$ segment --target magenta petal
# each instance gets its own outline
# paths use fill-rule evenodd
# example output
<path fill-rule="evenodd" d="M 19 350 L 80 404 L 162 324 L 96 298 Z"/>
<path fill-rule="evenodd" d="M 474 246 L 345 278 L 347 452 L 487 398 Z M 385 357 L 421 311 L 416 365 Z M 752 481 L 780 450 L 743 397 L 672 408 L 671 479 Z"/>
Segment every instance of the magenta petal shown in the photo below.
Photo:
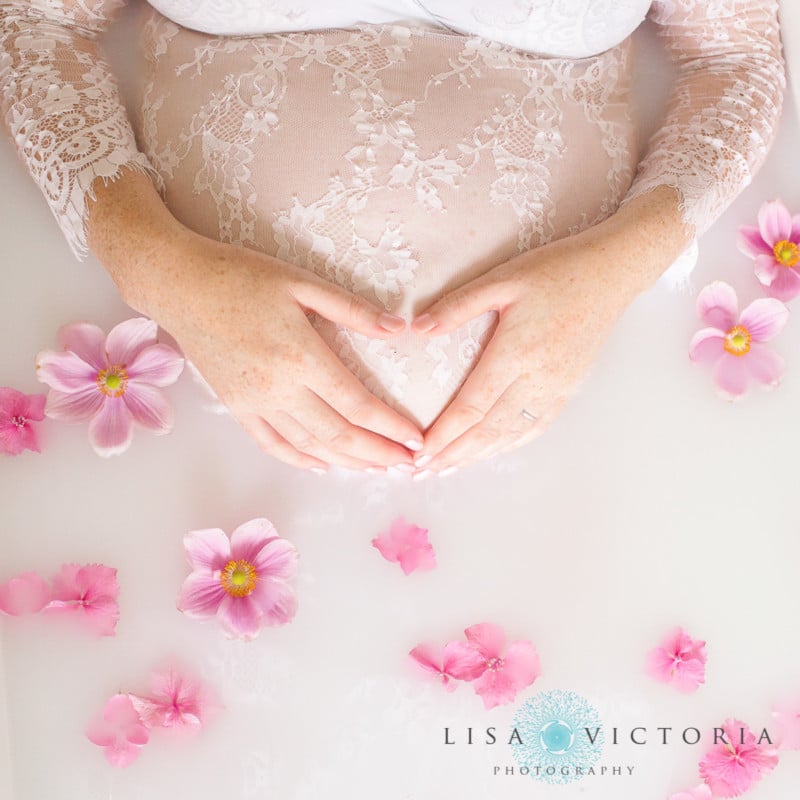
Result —
<path fill-rule="evenodd" d="M 140 425 L 151 430 L 157 434 L 165 434 L 171 431 L 174 424 L 174 414 L 171 404 L 160 389 L 131 380 L 122 399 L 127 407 L 134 421 Z"/>
<path fill-rule="evenodd" d="M 92 420 L 89 426 L 89 439 L 92 446 L 99 455 L 106 457 L 124 452 L 129 446 L 132 440 L 133 432 L 133 422 L 131 414 L 122 397 L 107 397 L 101 409 Z"/>
<path fill-rule="evenodd" d="M 715 328 L 704 328 L 697 332 L 693 337 L 690 343 L 689 352 L 689 357 L 693 362 L 707 366 L 715 364 L 725 351 L 724 348 L 724 336 L 723 332 Z"/>
<path fill-rule="evenodd" d="M 688 659 L 680 662 L 676 665 L 675 672 L 672 682 L 673 687 L 680 692 L 688 694 L 696 691 L 705 681 L 705 666 L 703 662 L 697 659 Z"/>
<path fill-rule="evenodd" d="M 776 200 L 762 205 L 758 213 L 758 223 L 761 234 L 766 243 L 772 248 L 779 241 L 788 240 L 792 233 L 793 223 L 791 215 L 781 201 Z"/>
<path fill-rule="evenodd" d="M 472 645 L 476 647 L 482 656 L 487 659 L 495 658 L 500 656 L 505 643 L 505 634 L 503 630 L 500 626 L 490 623 L 483 623 L 472 626 L 464 631 L 467 639 Z"/>
<path fill-rule="evenodd" d="M 253 595 L 242 597 L 235 597 L 226 594 L 218 610 L 218 616 L 227 634 L 234 638 L 242 638 L 246 640 L 251 640 L 259 633 L 262 623 L 262 614 L 258 605 L 253 599 Z"/>
<path fill-rule="evenodd" d="M 95 384 L 80 390 L 67 393 L 52 390 L 48 393 L 46 407 L 46 415 L 51 418 L 67 422 L 81 422 L 92 418 L 102 407 L 105 397 Z"/>
<path fill-rule="evenodd" d="M 737 235 L 737 245 L 739 250 L 750 257 L 755 258 L 761 255 L 767 255 L 772 258 L 774 254 L 773 248 L 765 242 L 758 227 L 744 225 L 739 227 Z"/>
<path fill-rule="evenodd" d="M 415 662 L 419 666 L 427 672 L 438 674 L 442 674 L 441 659 L 438 650 L 435 646 L 428 644 L 421 644 L 410 651 L 409 655 Z"/>
<path fill-rule="evenodd" d="M 791 234 L 789 240 L 795 243 L 800 243 L 800 214 L 799 214 L 792 217 L 792 229 Z"/>
<path fill-rule="evenodd" d="M 216 615 L 222 602 L 228 597 L 222 585 L 218 576 L 208 573 L 193 572 L 184 581 L 180 590 L 177 605 L 178 609 L 191 618 L 205 618 Z"/>
<path fill-rule="evenodd" d="M 61 328 L 58 334 L 58 341 L 62 350 L 68 350 L 72 351 L 98 372 L 107 367 L 105 347 L 105 334 L 98 326 L 84 322 L 67 325 Z"/>
<path fill-rule="evenodd" d="M 503 669 L 512 685 L 517 691 L 524 689 L 533 683 L 541 673 L 539 656 L 532 644 L 527 641 L 521 640 L 510 644 L 503 658 Z"/>
<path fill-rule="evenodd" d="M 371 540 L 371 543 L 380 553 L 386 560 L 395 563 L 399 562 L 401 548 L 390 536 L 382 535 Z"/>
<path fill-rule="evenodd" d="M 720 329 L 726 331 L 735 325 L 738 312 L 738 303 L 735 291 L 730 285 L 721 281 L 715 281 L 704 288 L 697 297 L 697 312 L 707 326 Z"/>
<path fill-rule="evenodd" d="M 399 554 L 399 561 L 401 568 L 406 575 L 418 570 L 423 571 L 433 570 L 437 565 L 434 551 L 432 545 L 426 544 L 412 549 L 407 550 Z"/>
<path fill-rule="evenodd" d="M 298 555 L 296 548 L 285 539 L 275 538 L 266 543 L 252 562 L 255 567 L 260 580 L 264 577 L 272 577 L 282 579 L 287 579 L 292 577 L 296 574 Z"/>
<path fill-rule="evenodd" d="M 784 374 L 784 361 L 782 357 L 773 351 L 767 346 L 754 341 L 746 358 L 746 365 L 751 376 L 763 384 L 770 386 L 776 386 Z"/>
<path fill-rule="evenodd" d="M 106 340 L 106 349 L 108 356 L 108 360 L 111 365 L 130 366 L 134 361 L 136 357 L 143 349 L 156 343 L 158 327 L 154 321 L 144 318 L 133 318 L 120 323 L 110 331 Z"/>
<path fill-rule="evenodd" d="M 183 370 L 184 360 L 173 348 L 163 344 L 155 344 L 142 349 L 127 368 L 128 376 L 133 380 L 159 387 L 165 387 L 174 383 L 178 378 Z"/>
<path fill-rule="evenodd" d="M 36 452 L 40 452 L 37 434 L 31 423 L 27 421 L 20 429 L 13 422 L 0 420 L 0 453 L 15 456 L 20 454 L 25 450 L 30 450 Z"/>
<path fill-rule="evenodd" d="M 294 618 L 297 610 L 297 600 L 293 588 L 282 580 L 269 578 L 262 580 L 260 575 L 256 587 L 250 596 L 258 607 L 263 615 L 262 625 L 276 626 L 286 624 Z"/>
<path fill-rule="evenodd" d="M 517 695 L 517 690 L 511 677 L 504 669 L 498 670 L 487 669 L 482 675 L 474 680 L 472 684 L 476 693 L 482 698 L 484 705 L 487 710 L 513 701 Z"/>
<path fill-rule="evenodd" d="M 789 314 L 788 308 L 780 301 L 773 298 L 761 298 L 749 304 L 741 313 L 740 322 L 748 331 L 756 342 L 768 341 L 778 335 L 787 322 Z"/>
<path fill-rule="evenodd" d="M 15 616 L 40 612 L 50 599 L 50 591 L 44 580 L 37 574 L 33 572 L 27 572 L 13 578 L 5 584 L 0 585 L 0 612 Z"/>
<path fill-rule="evenodd" d="M 783 302 L 787 302 L 792 300 L 800 294 L 800 273 L 794 268 L 789 268 L 776 265 L 777 274 L 774 278 L 766 287 L 767 294 L 776 299 Z"/>
<path fill-rule="evenodd" d="M 96 381 L 98 371 L 75 354 L 69 351 L 59 352 L 48 350 L 43 350 L 36 356 L 37 379 L 42 382 L 59 391 L 72 392 L 86 389 L 92 387 L 99 392 Z"/>
<path fill-rule="evenodd" d="M 645 669 L 648 675 L 654 679 L 661 682 L 668 683 L 672 680 L 675 660 L 672 654 L 663 647 L 658 647 L 647 653 Z"/>
<path fill-rule="evenodd" d="M 186 554 L 193 569 L 203 569 L 211 572 L 223 569 L 226 563 L 232 559 L 230 541 L 224 532 L 219 529 L 206 529 L 191 532 L 185 535 L 183 541 Z"/>
<path fill-rule="evenodd" d="M 747 356 L 735 356 L 725 351 L 712 372 L 713 378 L 720 389 L 731 397 L 738 397 L 746 392 L 749 382 L 749 371 L 746 362 Z"/>
<path fill-rule="evenodd" d="M 483 674 L 487 667 L 487 661 L 476 648 L 462 641 L 452 641 L 445 644 L 443 658 L 443 671 L 457 680 L 471 681 Z"/>
<path fill-rule="evenodd" d="M 778 263 L 772 255 L 760 255 L 755 258 L 754 272 L 760 283 L 765 286 L 770 287 L 778 279 L 785 268 Z"/>
<path fill-rule="evenodd" d="M 235 560 L 245 560 L 255 565 L 256 559 L 264 547 L 270 540 L 278 538 L 278 534 L 271 522 L 265 518 L 256 518 L 245 523 L 236 528 L 231 535 L 231 557 Z"/>

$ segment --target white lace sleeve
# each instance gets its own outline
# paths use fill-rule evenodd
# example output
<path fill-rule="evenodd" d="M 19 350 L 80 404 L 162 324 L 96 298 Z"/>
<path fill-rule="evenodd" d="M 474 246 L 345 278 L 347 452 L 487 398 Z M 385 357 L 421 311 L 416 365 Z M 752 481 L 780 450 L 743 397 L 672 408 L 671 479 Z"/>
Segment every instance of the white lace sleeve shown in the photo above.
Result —
<path fill-rule="evenodd" d="M 785 77 L 780 41 L 776 2 L 769 0 L 658 0 L 651 6 L 650 17 L 655 23 L 678 72 L 664 124 L 650 142 L 626 201 L 665 184 L 678 190 L 684 222 L 698 235 L 708 228 L 749 182 L 766 156 L 775 134 L 782 106 Z"/>
<path fill-rule="evenodd" d="M 0 5 L 0 110 L 24 162 L 41 188 L 75 255 L 82 260 L 87 253 L 86 232 L 87 197 L 92 195 L 91 184 L 98 176 L 107 182 L 119 176 L 123 165 L 148 173 L 159 186 L 159 178 L 145 156 L 139 152 L 112 72 L 100 53 L 97 39 L 125 0 L 18 0 Z"/>

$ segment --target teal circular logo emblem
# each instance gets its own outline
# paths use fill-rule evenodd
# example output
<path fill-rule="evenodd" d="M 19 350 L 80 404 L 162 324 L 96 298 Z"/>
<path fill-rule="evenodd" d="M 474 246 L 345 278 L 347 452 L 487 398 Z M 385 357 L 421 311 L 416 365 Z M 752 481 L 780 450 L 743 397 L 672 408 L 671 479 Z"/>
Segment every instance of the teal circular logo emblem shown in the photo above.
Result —
<path fill-rule="evenodd" d="M 526 700 L 515 714 L 513 723 L 522 742 L 513 742 L 511 746 L 516 763 L 535 779 L 553 784 L 564 784 L 581 779 L 600 759 L 604 738 L 602 724 L 597 710 L 583 697 L 573 692 L 556 690 L 536 695 Z"/>

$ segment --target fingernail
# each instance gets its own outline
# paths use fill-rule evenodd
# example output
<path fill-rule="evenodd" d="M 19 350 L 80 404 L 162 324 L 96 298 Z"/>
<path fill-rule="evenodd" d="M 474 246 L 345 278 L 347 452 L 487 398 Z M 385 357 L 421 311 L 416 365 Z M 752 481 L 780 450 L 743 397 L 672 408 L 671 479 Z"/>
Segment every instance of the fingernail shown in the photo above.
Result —
<path fill-rule="evenodd" d="M 385 472 L 387 468 L 371 466 L 366 468 L 365 471 L 370 474 L 381 474 Z"/>
<path fill-rule="evenodd" d="M 433 329 L 437 324 L 430 314 L 424 314 L 413 320 L 412 326 L 417 332 L 426 333 Z"/>
<path fill-rule="evenodd" d="M 416 451 L 420 450 L 423 446 L 423 442 L 419 440 L 413 439 L 407 441 L 404 443 L 407 448 L 411 450 Z"/>
<path fill-rule="evenodd" d="M 415 467 L 413 464 L 405 463 L 401 463 L 396 465 L 395 464 L 395 469 L 405 473 L 411 473 L 415 471 Z"/>
<path fill-rule="evenodd" d="M 402 331 L 406 328 L 406 321 L 402 317 L 384 312 L 378 317 L 378 324 L 387 331 L 395 333 Z"/>
<path fill-rule="evenodd" d="M 424 454 L 415 459 L 414 462 L 415 467 L 419 468 L 423 467 L 427 464 L 432 460 L 433 456 L 429 454 Z"/>
<path fill-rule="evenodd" d="M 435 473 L 429 470 L 424 470 L 413 475 L 412 480 L 415 481 L 421 481 L 426 479 Z"/>
<path fill-rule="evenodd" d="M 326 474 L 327 470 L 324 469 L 319 467 L 312 467 L 311 466 L 310 471 L 318 475 L 322 475 Z"/>
<path fill-rule="evenodd" d="M 445 477 L 454 473 L 459 469 L 455 466 L 451 466 L 443 470 L 438 473 L 439 477 Z"/>

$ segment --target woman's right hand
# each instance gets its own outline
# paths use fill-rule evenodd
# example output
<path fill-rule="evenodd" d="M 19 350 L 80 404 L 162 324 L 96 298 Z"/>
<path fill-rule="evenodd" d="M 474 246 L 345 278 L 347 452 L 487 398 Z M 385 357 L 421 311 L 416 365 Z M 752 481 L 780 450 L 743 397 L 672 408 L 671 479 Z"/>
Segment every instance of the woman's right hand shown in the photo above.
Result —
<path fill-rule="evenodd" d="M 413 470 L 413 451 L 422 447 L 422 434 L 415 425 L 372 395 L 323 342 L 306 315 L 311 311 L 365 335 L 385 339 L 403 330 L 406 322 L 299 267 L 246 248 L 218 242 L 196 234 L 156 208 L 151 208 L 154 218 L 120 223 L 141 212 L 127 192 L 150 194 L 137 175 L 98 189 L 98 199 L 91 212 L 90 246 L 117 283 L 125 302 L 160 323 L 175 339 L 241 425 L 269 454 L 298 467 L 325 470 L 330 463 L 354 469 L 384 470 L 388 465 Z M 148 230 L 146 239 L 136 232 Z"/>

